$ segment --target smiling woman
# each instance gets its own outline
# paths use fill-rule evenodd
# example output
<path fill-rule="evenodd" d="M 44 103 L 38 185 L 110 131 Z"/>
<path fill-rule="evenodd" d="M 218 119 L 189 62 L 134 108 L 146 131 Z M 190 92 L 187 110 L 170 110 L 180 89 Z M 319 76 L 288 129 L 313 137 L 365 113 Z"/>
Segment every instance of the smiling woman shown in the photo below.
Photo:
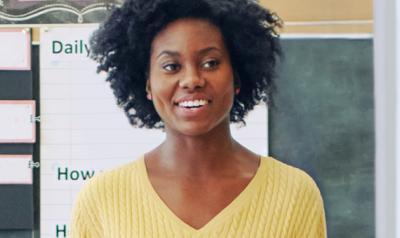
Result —
<path fill-rule="evenodd" d="M 282 163 L 275 159 L 255 154 L 234 140 L 231 135 L 229 124 L 233 122 L 244 122 L 245 114 L 261 101 L 270 102 L 275 63 L 279 55 L 279 44 L 275 31 L 279 19 L 254 1 L 246 0 L 200 0 L 196 1 L 178 0 L 127 0 L 122 7 L 114 10 L 110 17 L 92 37 L 92 57 L 99 62 L 99 71 L 107 71 L 112 90 L 134 126 L 165 129 L 166 137 L 164 142 L 132 163 L 99 175 L 92 179 L 81 192 L 76 202 L 71 228 L 71 237 L 309 237 L 326 237 L 324 210 L 321 195 L 313 180 L 303 171 Z"/>

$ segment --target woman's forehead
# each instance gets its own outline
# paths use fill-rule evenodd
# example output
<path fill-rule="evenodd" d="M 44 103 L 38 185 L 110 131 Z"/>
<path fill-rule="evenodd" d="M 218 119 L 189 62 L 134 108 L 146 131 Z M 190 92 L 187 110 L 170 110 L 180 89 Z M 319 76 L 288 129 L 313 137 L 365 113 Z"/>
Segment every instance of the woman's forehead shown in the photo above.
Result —
<path fill-rule="evenodd" d="M 156 56 L 165 51 L 185 53 L 181 51 L 202 51 L 213 48 L 222 51 L 226 51 L 222 35 L 218 27 L 217 27 L 208 21 L 203 19 L 187 18 L 182 18 L 174 21 L 170 23 L 154 37 L 152 44 L 152 54 Z"/>

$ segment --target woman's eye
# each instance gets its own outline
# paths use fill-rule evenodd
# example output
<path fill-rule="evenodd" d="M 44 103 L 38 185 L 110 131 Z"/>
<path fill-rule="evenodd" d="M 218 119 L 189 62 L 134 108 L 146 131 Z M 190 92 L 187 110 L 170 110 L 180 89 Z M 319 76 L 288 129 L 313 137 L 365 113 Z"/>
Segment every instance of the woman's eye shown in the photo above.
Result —
<path fill-rule="evenodd" d="M 179 64 L 171 63 L 170 64 L 166 64 L 162 66 L 163 69 L 169 72 L 174 72 L 178 70 L 179 70 L 180 66 Z"/>
<path fill-rule="evenodd" d="M 213 60 L 209 60 L 203 63 L 202 66 L 203 68 L 208 69 L 213 69 L 217 67 L 220 63 L 218 60 L 212 59 Z"/>

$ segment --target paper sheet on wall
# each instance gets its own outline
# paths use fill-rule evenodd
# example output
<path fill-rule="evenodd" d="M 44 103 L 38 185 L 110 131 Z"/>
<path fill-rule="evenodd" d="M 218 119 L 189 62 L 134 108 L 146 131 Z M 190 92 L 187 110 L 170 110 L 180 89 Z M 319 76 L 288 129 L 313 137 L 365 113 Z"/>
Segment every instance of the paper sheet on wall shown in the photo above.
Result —
<path fill-rule="evenodd" d="M 30 34 L 29 30 L 25 29 L 0 28 L 0 70 L 30 70 L 31 66 L 31 41 Z"/>
<path fill-rule="evenodd" d="M 5 100 L 0 100 L 0 143 L 35 143 L 35 123 L 32 122 L 32 120 L 35 115 L 35 101 L 31 100 L 17 100 L 13 101 Z"/>
<path fill-rule="evenodd" d="M 41 137 L 41 238 L 65 237 L 68 227 L 71 209 L 77 193 L 84 182 L 100 171 L 118 166 L 132 161 L 161 143 L 165 136 L 160 130 L 134 129 L 129 123 L 123 111 L 116 106 L 115 99 L 110 88 L 104 80 L 104 75 L 96 75 L 96 64 L 87 58 L 88 39 L 95 26 L 85 26 L 77 28 L 54 28 L 42 32 L 41 41 Z M 232 126 L 233 134 L 236 139 L 255 152 L 262 154 L 267 154 L 267 134 L 266 107 L 260 106 L 249 115 L 247 126 L 238 130 L 235 125 Z"/>
<path fill-rule="evenodd" d="M 0 184 L 32 184 L 32 170 L 29 166 L 32 161 L 32 155 L 0 155 Z"/>

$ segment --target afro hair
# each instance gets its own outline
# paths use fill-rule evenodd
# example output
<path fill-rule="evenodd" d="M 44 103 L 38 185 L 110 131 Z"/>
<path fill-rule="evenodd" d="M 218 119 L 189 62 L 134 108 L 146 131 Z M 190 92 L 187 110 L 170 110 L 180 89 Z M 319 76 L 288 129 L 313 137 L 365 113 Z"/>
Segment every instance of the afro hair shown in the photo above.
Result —
<path fill-rule="evenodd" d="M 118 104 L 125 112 L 133 126 L 151 128 L 163 128 L 164 126 L 151 101 L 146 99 L 146 84 L 149 67 L 151 45 L 155 36 L 172 21 L 183 18 L 195 18 L 204 19 L 215 25 L 220 30 L 229 53 L 236 83 L 240 84 L 240 93 L 235 96 L 233 106 L 230 112 L 230 121 L 245 123 L 244 118 L 249 111 L 262 101 L 271 105 L 274 86 L 274 81 L 276 77 L 275 66 L 281 55 L 281 51 L 277 29 L 281 24 L 279 17 L 262 7 L 255 0 L 126 0 L 121 7 L 115 7 L 111 12 L 107 20 L 95 31 L 90 40 L 91 50 L 91 56 L 98 64 L 98 72 L 103 71 L 107 72 L 107 80 L 110 84 Z"/>

